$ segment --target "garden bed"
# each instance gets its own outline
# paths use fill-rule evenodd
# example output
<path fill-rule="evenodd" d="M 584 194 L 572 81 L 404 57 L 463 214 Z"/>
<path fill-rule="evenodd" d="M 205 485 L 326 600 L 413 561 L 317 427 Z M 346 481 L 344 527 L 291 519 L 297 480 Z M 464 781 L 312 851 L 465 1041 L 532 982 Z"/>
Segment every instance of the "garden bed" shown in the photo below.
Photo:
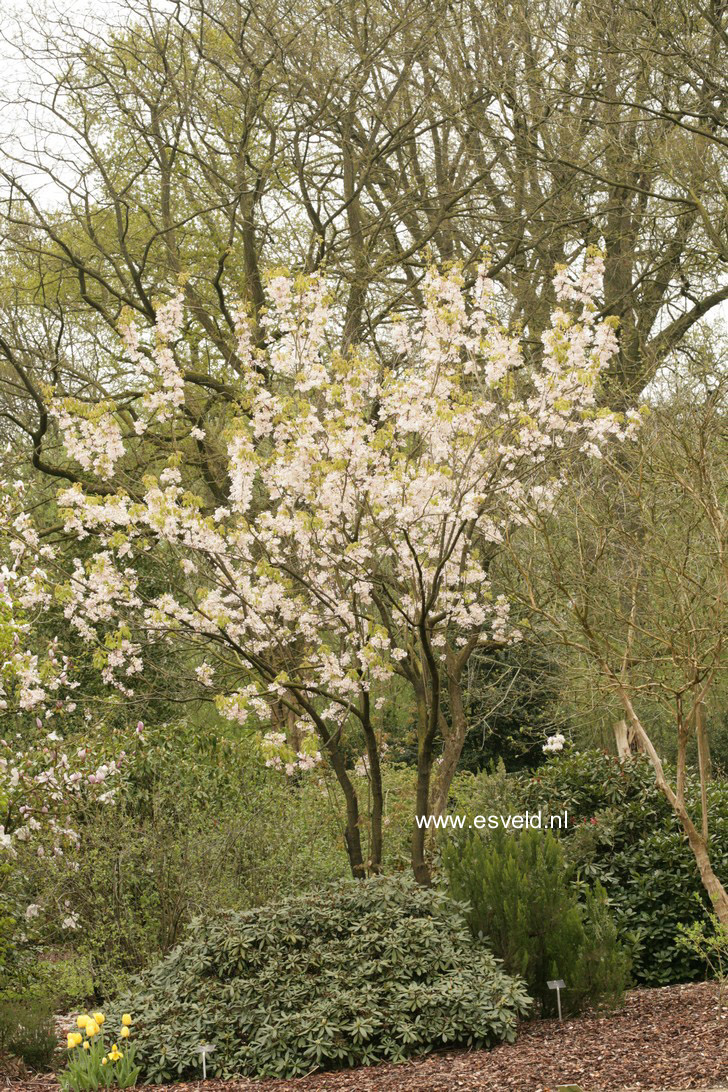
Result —
<path fill-rule="evenodd" d="M 630 991 L 625 1008 L 611 1015 L 582 1017 L 560 1023 L 554 1020 L 524 1022 L 515 1045 L 501 1045 L 490 1051 L 443 1052 L 400 1065 L 385 1065 L 313 1075 L 294 1081 L 251 1080 L 190 1082 L 167 1086 L 181 1092 L 261 1092 L 379 1092 L 390 1089 L 406 1092 L 449 1092 L 456 1089 L 472 1092 L 554 1092 L 560 1084 L 577 1084 L 586 1092 L 637 1092 L 641 1090 L 728 1088 L 728 1011 L 720 1021 L 717 1017 L 717 988 L 704 983 Z M 11 1092 L 58 1092 L 57 1081 L 47 1076 L 28 1080 L 9 1080 L 3 1083 Z"/>

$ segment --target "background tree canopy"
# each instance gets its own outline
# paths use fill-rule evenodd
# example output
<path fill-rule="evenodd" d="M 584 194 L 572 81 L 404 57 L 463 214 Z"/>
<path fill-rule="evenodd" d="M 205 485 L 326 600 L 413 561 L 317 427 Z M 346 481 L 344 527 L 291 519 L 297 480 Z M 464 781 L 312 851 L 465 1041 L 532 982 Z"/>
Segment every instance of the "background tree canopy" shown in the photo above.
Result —
<path fill-rule="evenodd" d="M 14 48 L 24 56 L 29 76 L 18 103 L 5 104 L 9 122 L 26 113 L 34 137 L 7 142 L 2 174 L 3 291 L 2 295 L 3 419 L 26 433 L 37 468 L 61 473 L 49 430 L 43 385 L 50 383 L 80 396 L 108 388 L 117 372 L 114 332 L 126 308 L 151 325 L 159 297 L 176 291 L 180 276 L 200 348 L 187 373 L 205 413 L 232 395 L 208 368 L 211 350 L 235 367 L 234 302 L 243 299 L 258 321 L 264 305 L 262 272 L 283 265 L 307 271 L 323 268 L 342 285 L 340 344 L 367 342 L 390 364 L 394 355 L 384 333 L 394 313 L 422 306 L 422 277 L 430 254 L 440 263 L 458 260 L 471 272 L 486 247 L 491 274 L 504 289 L 503 312 L 536 357 L 554 300 L 551 279 L 555 263 L 575 260 L 589 244 L 602 245 L 608 259 L 600 311 L 621 319 L 620 351 L 604 391 L 611 404 L 630 404 L 694 324 L 728 297 L 723 275 L 726 260 L 724 11 L 715 3 L 604 4 L 430 2 L 322 4 L 226 0 L 169 4 L 126 0 L 113 10 L 113 28 L 94 33 L 68 18 L 8 25 Z M 207 444 L 198 454 L 215 489 L 215 448 Z"/>

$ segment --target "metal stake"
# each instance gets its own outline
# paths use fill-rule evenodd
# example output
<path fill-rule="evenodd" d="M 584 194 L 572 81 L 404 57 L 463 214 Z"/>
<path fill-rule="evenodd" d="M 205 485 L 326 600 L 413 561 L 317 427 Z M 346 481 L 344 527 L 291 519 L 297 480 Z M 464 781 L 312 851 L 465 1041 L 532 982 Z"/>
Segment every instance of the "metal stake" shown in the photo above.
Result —
<path fill-rule="evenodd" d="M 546 983 L 549 989 L 555 989 L 557 994 L 558 1019 L 561 1021 L 562 1017 L 560 994 L 561 989 L 565 987 L 565 982 L 560 979 L 558 980 L 550 980 Z"/>
<path fill-rule="evenodd" d="M 203 1080 L 207 1080 L 206 1073 L 206 1058 L 207 1054 L 215 1050 L 214 1044 L 201 1044 L 198 1050 L 202 1058 Z"/>

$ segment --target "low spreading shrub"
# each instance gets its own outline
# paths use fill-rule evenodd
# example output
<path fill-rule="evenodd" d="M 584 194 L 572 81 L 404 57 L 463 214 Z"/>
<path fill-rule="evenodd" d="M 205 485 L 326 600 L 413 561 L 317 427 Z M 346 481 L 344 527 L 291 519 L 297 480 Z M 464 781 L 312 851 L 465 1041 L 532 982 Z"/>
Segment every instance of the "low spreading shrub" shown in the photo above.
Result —
<path fill-rule="evenodd" d="M 718 1015 L 721 1019 L 728 985 L 728 927 L 720 921 L 715 913 L 710 915 L 709 923 L 703 920 L 695 922 L 690 926 L 682 926 L 679 932 L 678 943 L 680 947 L 696 955 L 704 964 L 709 975 L 718 982 Z"/>
<path fill-rule="evenodd" d="M 243 1075 L 292 1077 L 314 1070 L 401 1059 L 445 1046 L 483 1046 L 514 1039 L 517 1017 L 528 1010 L 529 1000 L 522 982 L 508 976 L 483 943 L 473 942 L 460 907 L 439 891 L 421 888 L 402 878 L 376 878 L 356 884 L 352 880 L 255 910 L 224 913 L 192 923 L 185 941 L 142 977 L 132 991 L 119 999 L 119 1005 L 139 1014 L 136 1030 L 137 1058 L 146 1081 L 201 1076 L 200 1044 L 215 1044 L 207 1062 L 208 1072 L 220 1076 Z"/>
<path fill-rule="evenodd" d="M 628 977 L 629 960 L 617 941 L 616 931 L 609 917 L 602 887 L 589 893 L 585 909 L 579 906 L 576 892 L 570 885 L 562 848 L 552 833 L 536 830 L 508 834 L 501 829 L 494 832 L 488 841 L 476 834 L 444 846 L 443 862 L 452 896 L 469 902 L 468 920 L 474 934 L 485 938 L 508 971 L 523 977 L 532 996 L 539 1001 L 543 1013 L 552 1013 L 556 1002 L 555 993 L 548 988 L 548 981 L 561 978 L 567 983 L 562 1002 L 567 1011 L 577 1011 L 586 1005 L 611 1007 L 621 1001 Z"/>

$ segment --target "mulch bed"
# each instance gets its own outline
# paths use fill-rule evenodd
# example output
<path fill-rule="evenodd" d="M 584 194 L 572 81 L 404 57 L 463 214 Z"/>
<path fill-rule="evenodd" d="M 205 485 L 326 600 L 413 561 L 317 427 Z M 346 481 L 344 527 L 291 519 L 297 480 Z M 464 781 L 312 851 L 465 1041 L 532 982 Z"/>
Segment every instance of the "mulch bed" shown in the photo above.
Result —
<path fill-rule="evenodd" d="M 728 1011 L 718 1020 L 716 986 L 712 982 L 629 992 L 625 1008 L 611 1015 L 585 1016 L 569 1021 L 530 1021 L 522 1024 L 517 1042 L 487 1051 L 455 1051 L 438 1053 L 400 1065 L 383 1065 L 309 1076 L 298 1080 L 249 1080 L 190 1082 L 167 1086 L 171 1092 L 335 1092 L 380 1092 L 391 1089 L 403 1092 L 553 1092 L 561 1085 L 577 1084 L 585 1092 L 637 1092 L 644 1089 L 675 1090 L 728 1088 Z M 17 1092 L 57 1092 L 58 1086 L 54 1078 L 46 1076 L 28 1080 L 0 1080 L 0 1086 Z"/>

